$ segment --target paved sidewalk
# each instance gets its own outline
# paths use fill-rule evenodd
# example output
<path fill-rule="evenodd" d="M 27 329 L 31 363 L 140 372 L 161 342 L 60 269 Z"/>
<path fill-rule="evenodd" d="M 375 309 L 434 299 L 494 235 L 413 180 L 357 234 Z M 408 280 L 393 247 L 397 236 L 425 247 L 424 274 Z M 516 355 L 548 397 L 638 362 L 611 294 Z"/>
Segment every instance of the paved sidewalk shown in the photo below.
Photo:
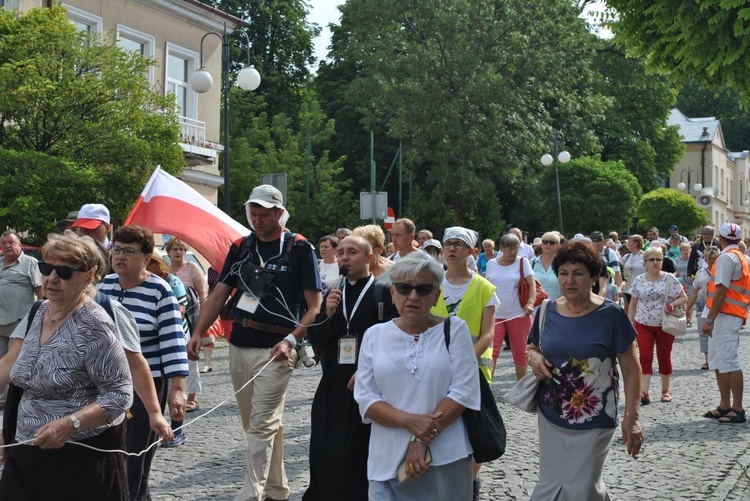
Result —
<path fill-rule="evenodd" d="M 725 425 L 700 417 L 706 410 L 716 406 L 718 396 L 713 373 L 699 370 L 704 358 L 699 353 L 697 333 L 694 327 L 685 338 L 677 339 L 674 348 L 673 403 L 659 403 L 659 377 L 653 378 L 651 392 L 656 401 L 642 408 L 641 417 L 647 440 L 638 459 L 629 458 L 621 444 L 614 442 L 605 467 L 605 481 L 614 500 L 750 500 L 750 487 L 748 443 L 750 424 Z M 214 371 L 202 376 L 204 391 L 199 398 L 201 410 L 188 414 L 189 420 L 205 416 L 187 428 L 188 441 L 175 449 L 158 449 L 152 468 L 151 485 L 154 500 L 232 500 L 239 487 L 244 473 L 245 441 L 228 374 L 228 349 L 221 344 L 214 352 Z M 538 437 L 535 416 L 501 404 L 501 409 L 508 432 L 508 448 L 504 457 L 482 468 L 483 500 L 528 499 L 538 477 Z M 320 377 L 320 368 L 296 370 L 289 386 L 284 417 L 285 429 L 285 461 L 291 489 L 291 500 L 300 500 L 308 482 L 308 445 L 310 429 L 310 404 Z M 502 352 L 493 387 L 497 399 L 512 386 L 514 378 L 510 352 Z M 744 330 L 741 345 L 743 366 L 750 370 L 750 334 Z M 230 400 L 206 417 L 206 412 L 225 398 Z"/>

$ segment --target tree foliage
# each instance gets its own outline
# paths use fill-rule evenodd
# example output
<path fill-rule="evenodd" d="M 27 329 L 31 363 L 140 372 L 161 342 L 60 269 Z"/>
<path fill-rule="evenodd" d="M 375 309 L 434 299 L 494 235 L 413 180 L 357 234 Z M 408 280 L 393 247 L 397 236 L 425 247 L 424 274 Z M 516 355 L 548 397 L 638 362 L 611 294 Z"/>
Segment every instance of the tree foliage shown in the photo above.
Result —
<path fill-rule="evenodd" d="M 21 15 L 0 9 L 0 122 L 0 148 L 22 151 L 34 151 L 61 158 L 60 165 L 75 177 L 74 171 L 89 173 L 92 167 L 99 188 L 82 193 L 89 200 L 108 204 L 115 220 L 124 218 L 129 205 L 134 201 L 155 165 L 161 164 L 164 169 L 173 173 L 179 171 L 184 161 L 178 144 L 179 133 L 172 100 L 151 91 L 146 75 L 149 61 L 79 31 L 68 21 L 62 8 L 38 8 Z M 33 197 L 33 192 L 46 193 L 57 185 L 47 183 L 44 170 L 28 173 L 27 195 Z M 48 212 L 30 204 L 22 204 L 13 210 L 33 210 L 33 214 L 19 214 L 16 220 L 25 222 L 31 228 L 42 228 L 47 222 L 33 219 L 45 217 Z M 67 202 L 53 207 L 57 218 L 69 210 L 80 206 L 79 197 L 69 197 Z M 46 162 L 37 161 L 32 163 L 42 169 Z"/>
<path fill-rule="evenodd" d="M 700 227 L 709 223 L 709 218 L 705 210 L 697 206 L 694 198 L 690 195 L 673 189 L 661 188 L 645 194 L 641 200 L 639 212 L 639 226 L 646 228 L 655 226 L 660 229 L 660 233 L 667 234 L 669 225 L 677 225 L 683 234 L 691 234 L 696 232 Z"/>
<path fill-rule="evenodd" d="M 532 179 L 541 168 L 538 159 L 545 148 L 545 140 L 552 128 L 565 129 L 571 152 L 580 155 L 596 151 L 599 147 L 591 125 L 600 120 L 607 101 L 592 91 L 594 74 L 590 67 L 594 40 L 573 6 L 568 1 L 528 2 L 520 0 L 492 1 L 441 0 L 351 0 L 342 6 L 342 25 L 334 28 L 332 62 L 319 79 L 327 111 L 337 118 L 339 109 L 354 110 L 361 118 L 360 131 L 381 130 L 393 140 L 404 140 L 404 158 L 414 178 L 414 192 L 406 213 L 421 224 L 435 229 L 459 222 L 494 236 L 502 232 L 505 218 L 516 209 L 523 210 L 522 201 L 528 199 Z M 361 149 L 351 152 L 350 162 L 362 162 Z"/>
<path fill-rule="evenodd" d="M 637 179 L 621 162 L 610 161 L 605 162 L 595 158 L 577 158 L 566 164 L 558 164 L 563 218 L 563 223 L 567 233 L 581 232 L 587 234 L 595 230 L 602 231 L 627 228 L 636 215 L 642 192 Z M 554 168 L 550 168 L 542 175 L 534 199 L 539 220 L 545 229 L 559 229 Z"/>
<path fill-rule="evenodd" d="M 668 178 L 678 160 L 683 157 L 684 149 L 678 126 L 668 126 L 667 121 L 676 99 L 675 89 L 663 76 L 647 76 L 642 59 L 626 57 L 623 51 L 608 41 L 601 41 L 601 49 L 596 53 L 595 66 L 601 75 L 599 92 L 612 98 L 605 117 L 597 129 L 603 148 L 601 156 L 605 160 L 620 160 L 637 179 L 645 192 L 661 186 L 661 180 Z"/>
<path fill-rule="evenodd" d="M 750 6 L 745 0 L 661 0 L 650 2 L 638 0 L 605 0 L 608 6 L 616 10 L 617 18 L 611 25 L 617 39 L 626 44 L 629 55 L 644 56 L 648 68 L 666 76 L 676 82 L 683 82 L 693 77 L 708 87 L 717 89 L 730 88 L 738 92 L 744 105 L 750 105 L 750 69 L 745 60 L 750 47 Z"/>

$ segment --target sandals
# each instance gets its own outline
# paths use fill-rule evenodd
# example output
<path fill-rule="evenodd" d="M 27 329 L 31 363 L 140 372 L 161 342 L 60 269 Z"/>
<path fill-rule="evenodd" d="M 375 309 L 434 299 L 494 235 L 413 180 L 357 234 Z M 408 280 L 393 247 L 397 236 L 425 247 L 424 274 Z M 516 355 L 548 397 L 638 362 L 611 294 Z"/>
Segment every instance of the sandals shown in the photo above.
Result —
<path fill-rule="evenodd" d="M 712 409 L 703 414 L 703 417 L 706 418 L 718 419 L 726 415 L 733 410 L 730 408 L 725 408 L 717 407 L 716 409 Z"/>
<path fill-rule="evenodd" d="M 650 403 L 650 399 L 648 393 L 646 392 L 642 392 L 641 398 L 640 403 L 641 401 L 641 405 L 647 405 Z"/>
<path fill-rule="evenodd" d="M 692 328 L 692 322 L 691 320 L 687 320 L 686 323 L 686 327 L 690 328 L 691 326 Z"/>
<path fill-rule="evenodd" d="M 188 400 L 185 405 L 185 412 L 192 412 L 196 411 L 200 409 L 200 406 L 197 401 L 193 400 Z"/>
<path fill-rule="evenodd" d="M 701 367 L 701 370 L 709 370 L 709 366 L 708 363 L 704 363 Z"/>
<path fill-rule="evenodd" d="M 672 402 L 672 397 L 671 390 L 667 390 L 662 392 L 661 398 L 661 402 L 667 403 Z"/>
<path fill-rule="evenodd" d="M 719 418 L 719 423 L 728 424 L 734 424 L 745 423 L 746 419 L 745 410 L 730 409 L 725 415 Z"/>

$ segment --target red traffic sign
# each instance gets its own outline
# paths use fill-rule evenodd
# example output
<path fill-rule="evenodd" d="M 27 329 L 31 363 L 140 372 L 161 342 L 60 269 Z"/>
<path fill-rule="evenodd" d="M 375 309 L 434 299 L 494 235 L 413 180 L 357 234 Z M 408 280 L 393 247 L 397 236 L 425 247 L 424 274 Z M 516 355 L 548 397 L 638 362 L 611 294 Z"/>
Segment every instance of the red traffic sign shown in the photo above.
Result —
<path fill-rule="evenodd" d="M 395 214 L 394 210 L 390 207 L 387 207 L 387 216 L 384 221 L 384 226 L 386 230 L 391 230 L 392 227 L 395 221 Z"/>

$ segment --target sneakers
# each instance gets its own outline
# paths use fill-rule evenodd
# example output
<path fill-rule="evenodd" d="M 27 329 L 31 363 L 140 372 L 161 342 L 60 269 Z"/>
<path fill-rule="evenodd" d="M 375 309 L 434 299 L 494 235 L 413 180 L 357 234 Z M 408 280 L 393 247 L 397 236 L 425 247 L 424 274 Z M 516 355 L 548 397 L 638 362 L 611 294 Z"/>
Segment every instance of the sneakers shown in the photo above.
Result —
<path fill-rule="evenodd" d="M 183 444 L 187 440 L 187 436 L 183 430 L 180 430 L 174 433 L 174 438 L 160 445 L 160 447 L 165 448 L 169 448 L 176 447 Z"/>
<path fill-rule="evenodd" d="M 213 371 L 212 367 L 208 366 L 203 366 L 205 367 L 201 368 L 199 372 L 202 374 L 209 373 Z"/>

